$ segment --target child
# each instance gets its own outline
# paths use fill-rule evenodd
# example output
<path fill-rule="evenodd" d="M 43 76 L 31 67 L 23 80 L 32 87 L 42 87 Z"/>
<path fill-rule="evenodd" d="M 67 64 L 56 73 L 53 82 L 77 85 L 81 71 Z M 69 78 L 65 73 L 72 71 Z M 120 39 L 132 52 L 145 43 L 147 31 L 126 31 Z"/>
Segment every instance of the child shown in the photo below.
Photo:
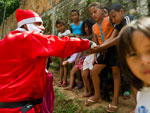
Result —
<path fill-rule="evenodd" d="M 71 18 L 73 22 L 73 23 L 70 24 L 70 29 L 72 34 L 73 33 L 76 37 L 80 37 L 82 34 L 81 28 L 82 26 L 82 21 L 79 21 L 79 11 L 74 9 L 71 11 Z"/>
<path fill-rule="evenodd" d="M 74 81 L 75 77 L 75 74 L 76 72 L 81 70 L 83 65 L 84 57 L 80 57 L 82 56 L 82 52 L 80 53 L 76 53 L 71 56 L 72 57 L 67 60 L 63 62 L 63 65 L 65 65 L 69 63 L 73 63 L 71 62 L 75 61 L 75 65 L 73 67 L 70 72 L 70 83 L 68 87 L 64 88 L 66 90 L 72 90 L 73 87 L 75 82 L 74 83 L 75 79 Z"/>
<path fill-rule="evenodd" d="M 91 76 L 94 88 L 95 93 L 94 96 L 90 97 L 85 103 L 85 105 L 90 105 L 88 104 L 98 102 L 101 100 L 100 93 L 100 82 L 99 75 L 106 65 L 106 64 L 110 64 L 108 65 L 111 66 L 112 70 L 112 73 L 114 81 L 114 95 L 113 100 L 111 105 L 109 105 L 109 112 L 113 112 L 117 110 L 118 100 L 120 85 L 120 71 L 118 67 L 118 64 L 116 56 L 116 48 L 114 47 L 110 47 L 112 48 L 107 49 L 107 53 L 105 52 L 104 54 L 104 52 L 100 54 L 97 60 L 97 64 L 95 64 L 91 72 Z M 92 16 L 93 19 L 97 22 L 93 27 L 93 31 L 95 40 L 101 45 L 103 44 L 106 39 L 106 41 L 111 37 L 109 36 L 114 35 L 114 28 L 112 24 L 110 22 L 109 17 L 105 17 L 104 19 L 104 14 L 102 8 L 102 7 L 99 2 L 94 2 L 89 6 L 90 8 L 90 12 Z"/>
<path fill-rule="evenodd" d="M 107 7 L 103 7 L 104 15 L 104 17 L 107 17 L 108 15 L 108 8 Z"/>
<path fill-rule="evenodd" d="M 121 67 L 127 80 L 136 88 L 137 88 L 139 92 L 137 94 L 137 103 L 135 113 L 150 113 L 150 98 L 149 100 L 150 92 L 150 18 L 146 17 L 138 20 L 133 21 L 133 22 L 125 27 L 122 32 L 120 36 L 120 38 L 118 46 L 119 60 L 120 58 Z"/>
<path fill-rule="evenodd" d="M 58 85 L 59 87 L 63 86 L 63 87 L 67 86 L 67 78 L 68 72 L 67 65 L 62 65 L 62 63 L 65 59 L 66 61 L 66 58 L 60 58 L 60 82 L 59 80 Z M 65 25 L 64 21 L 60 20 L 57 20 L 56 22 L 56 26 L 58 30 L 59 31 L 58 36 L 59 37 L 61 38 L 70 34 L 71 33 L 70 30 L 65 30 Z M 63 82 L 63 75 L 65 77 Z"/>
<path fill-rule="evenodd" d="M 71 12 L 71 18 L 73 22 L 70 24 L 70 29 L 72 34 L 76 37 L 81 37 L 82 33 L 81 28 L 82 28 L 82 24 L 83 22 L 79 20 L 79 15 L 80 17 L 79 12 L 79 10 L 73 9 Z M 81 75 L 79 75 L 78 81 L 78 85 L 77 83 L 79 89 L 83 87 L 83 84 Z"/>
<path fill-rule="evenodd" d="M 93 68 L 94 60 L 94 54 L 93 54 L 86 56 L 86 57 L 83 63 L 82 75 L 83 81 L 85 88 L 85 94 L 84 92 L 83 97 L 88 97 L 92 95 L 92 92 L 90 82 L 88 77 L 90 72 L 90 70 L 94 69 Z M 84 36 L 84 38 L 91 40 L 92 40 L 92 27 L 94 24 L 94 22 L 92 20 L 88 19 L 84 21 L 82 27 L 82 32 Z"/>
<path fill-rule="evenodd" d="M 121 4 L 115 3 L 117 4 L 113 4 L 108 10 L 110 19 L 112 22 L 113 23 L 115 24 L 115 29 L 112 36 L 108 39 L 102 44 L 99 46 L 93 48 L 94 51 L 97 52 L 95 51 L 99 52 L 115 45 L 116 42 L 114 42 L 115 39 L 116 41 L 120 38 L 118 38 L 119 36 L 118 34 L 124 25 L 125 26 L 127 24 L 129 24 L 132 20 L 136 19 L 136 17 L 132 15 L 125 15 L 124 10 Z M 133 92 L 135 96 L 136 94 L 136 89 L 133 89 Z M 112 111 L 114 110 L 109 110 L 112 108 L 108 107 L 107 110 L 108 111 Z"/>
<path fill-rule="evenodd" d="M 137 19 L 135 16 L 131 15 L 125 15 L 124 9 L 123 8 L 121 4 L 115 3 L 117 4 L 113 4 L 108 10 L 110 19 L 113 24 L 115 24 L 114 27 L 115 25 L 115 30 L 114 30 L 115 32 L 113 36 L 110 37 L 112 38 L 110 38 L 101 45 L 99 45 L 93 48 L 92 53 L 95 52 L 99 52 L 113 46 L 113 45 L 117 45 L 116 44 L 119 39 L 119 35 L 118 34 L 122 28 L 123 26 L 128 24 L 133 20 Z"/>

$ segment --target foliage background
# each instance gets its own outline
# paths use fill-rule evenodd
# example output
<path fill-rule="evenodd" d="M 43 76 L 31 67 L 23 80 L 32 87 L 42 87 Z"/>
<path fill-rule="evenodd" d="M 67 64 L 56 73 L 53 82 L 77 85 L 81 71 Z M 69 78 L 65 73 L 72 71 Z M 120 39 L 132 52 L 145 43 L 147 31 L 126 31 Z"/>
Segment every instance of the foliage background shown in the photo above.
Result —
<path fill-rule="evenodd" d="M 0 0 L 0 26 L 2 24 L 3 18 L 5 19 L 11 15 L 19 7 L 20 0 Z M 6 11 L 5 15 L 4 15 L 4 11 Z M 5 5 L 6 5 L 6 9 L 5 9 Z M 4 17 L 5 16 L 5 17 Z"/>

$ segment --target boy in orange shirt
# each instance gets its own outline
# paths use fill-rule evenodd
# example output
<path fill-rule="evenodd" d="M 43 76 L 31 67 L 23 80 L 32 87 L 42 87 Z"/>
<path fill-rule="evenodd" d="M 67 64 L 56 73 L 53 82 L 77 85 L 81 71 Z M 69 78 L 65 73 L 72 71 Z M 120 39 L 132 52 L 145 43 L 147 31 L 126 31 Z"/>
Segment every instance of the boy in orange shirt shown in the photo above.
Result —
<path fill-rule="evenodd" d="M 95 93 L 94 96 L 90 97 L 85 103 L 85 105 L 90 105 L 88 104 L 93 103 L 101 101 L 100 92 L 100 82 L 99 75 L 106 65 L 107 65 L 111 66 L 112 70 L 112 73 L 114 81 L 114 95 L 112 103 L 110 107 L 110 109 L 112 108 L 114 112 L 117 108 L 118 102 L 119 91 L 120 87 L 120 71 L 118 66 L 117 57 L 116 59 L 117 52 L 116 47 L 112 47 L 108 49 L 107 48 L 107 52 L 100 52 L 100 54 L 97 59 L 96 63 L 94 66 L 92 71 L 91 72 L 91 76 L 94 88 Z M 99 45 L 101 45 L 109 38 L 114 35 L 116 35 L 116 32 L 114 31 L 114 27 L 110 22 L 109 17 L 105 17 L 104 19 L 104 14 L 102 6 L 98 2 L 94 2 L 88 7 L 90 8 L 90 12 L 92 16 L 93 19 L 97 22 L 93 27 L 93 32 L 95 40 L 95 42 Z"/>

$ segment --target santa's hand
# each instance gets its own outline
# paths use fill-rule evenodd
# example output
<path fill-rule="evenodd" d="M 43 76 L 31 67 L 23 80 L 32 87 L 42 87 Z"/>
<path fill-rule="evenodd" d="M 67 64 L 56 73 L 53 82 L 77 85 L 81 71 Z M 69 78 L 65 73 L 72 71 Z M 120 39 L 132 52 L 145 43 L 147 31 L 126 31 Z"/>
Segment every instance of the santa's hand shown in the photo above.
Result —
<path fill-rule="evenodd" d="M 90 54 L 91 54 L 99 52 L 98 50 L 99 46 L 99 45 L 95 46 L 91 46 L 91 48 L 87 50 L 89 55 Z"/>
<path fill-rule="evenodd" d="M 96 50 L 98 45 L 96 45 L 96 43 L 92 41 L 89 40 L 90 44 L 90 49 L 88 49 L 88 54 L 96 53 Z"/>

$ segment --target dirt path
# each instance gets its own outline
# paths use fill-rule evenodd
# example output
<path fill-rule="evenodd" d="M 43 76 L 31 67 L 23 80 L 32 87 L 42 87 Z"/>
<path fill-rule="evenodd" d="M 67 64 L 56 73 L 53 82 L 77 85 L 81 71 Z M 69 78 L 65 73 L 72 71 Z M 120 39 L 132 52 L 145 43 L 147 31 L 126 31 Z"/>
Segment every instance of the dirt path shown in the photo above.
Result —
<path fill-rule="evenodd" d="M 81 89 L 80 90 L 75 87 L 73 91 L 68 91 L 63 89 L 65 88 L 61 87 L 57 87 L 57 83 L 59 78 L 59 71 L 51 70 L 52 73 L 54 77 L 54 88 L 57 88 L 60 92 L 65 94 L 68 99 L 72 99 L 73 100 L 77 99 L 81 101 L 83 103 L 83 107 L 85 107 L 87 109 L 96 109 L 100 107 L 98 106 L 102 106 L 105 107 L 109 104 L 108 103 L 107 101 L 102 101 L 101 103 L 97 103 L 92 105 L 89 107 L 84 106 L 84 103 L 87 98 L 83 98 L 82 96 L 83 92 L 83 88 Z M 135 104 L 135 101 L 132 94 L 131 97 L 131 98 L 127 100 L 124 100 L 121 95 L 119 98 L 119 107 L 117 111 L 117 113 L 129 113 L 130 110 L 134 108 Z"/>

